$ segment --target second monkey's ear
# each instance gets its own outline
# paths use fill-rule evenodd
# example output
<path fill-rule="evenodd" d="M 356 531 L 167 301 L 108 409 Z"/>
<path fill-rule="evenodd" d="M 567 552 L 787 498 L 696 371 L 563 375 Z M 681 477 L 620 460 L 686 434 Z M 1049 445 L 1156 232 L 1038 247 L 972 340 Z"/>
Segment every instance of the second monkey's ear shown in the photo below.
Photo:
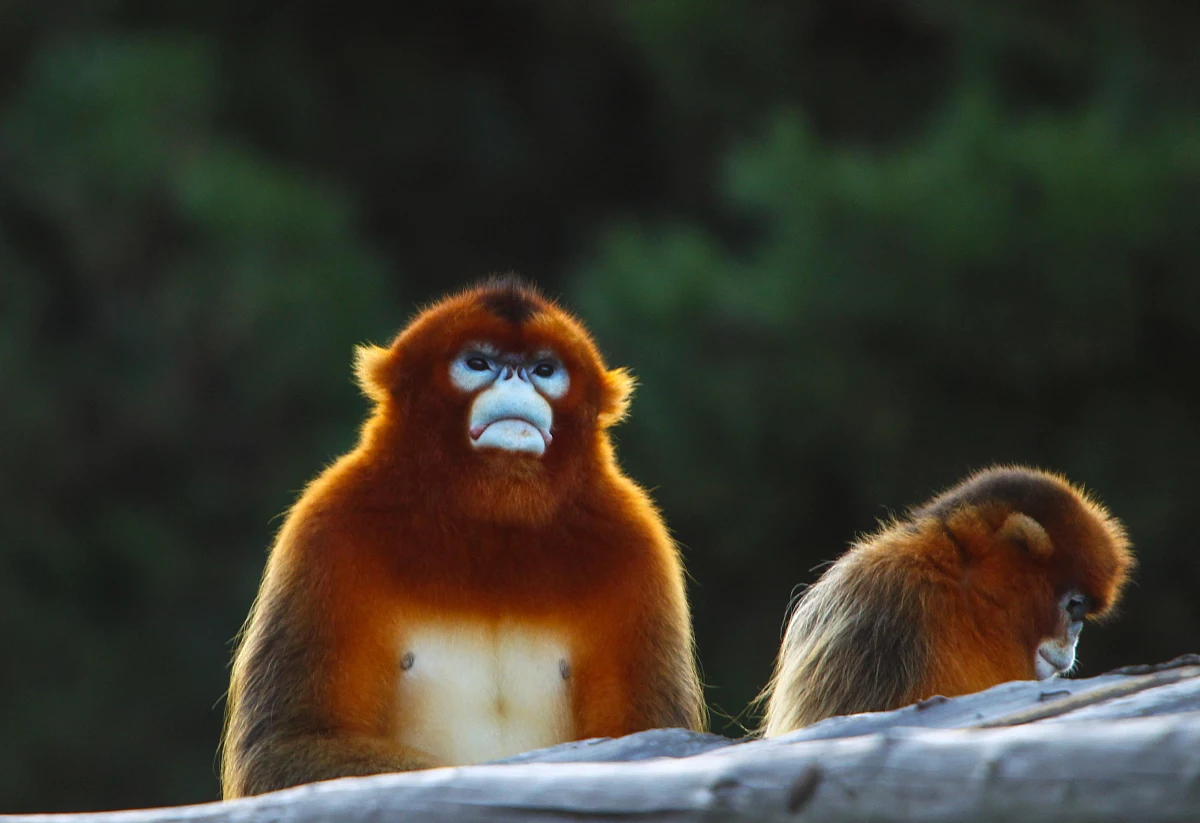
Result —
<path fill-rule="evenodd" d="M 1036 520 L 1022 513 L 1016 512 L 1008 516 L 998 532 L 999 537 L 1026 551 L 1034 558 L 1040 560 L 1049 559 L 1053 552 L 1053 545 L 1046 531 Z"/>
<path fill-rule="evenodd" d="M 383 402 L 389 394 L 391 358 L 389 349 L 369 344 L 355 347 L 354 368 L 357 381 L 364 394 L 373 401 L 377 403 Z"/>
<path fill-rule="evenodd" d="M 628 411 L 636 381 L 631 373 L 622 367 L 607 371 L 603 376 L 602 397 L 598 420 L 601 427 L 607 428 L 621 421 Z"/>

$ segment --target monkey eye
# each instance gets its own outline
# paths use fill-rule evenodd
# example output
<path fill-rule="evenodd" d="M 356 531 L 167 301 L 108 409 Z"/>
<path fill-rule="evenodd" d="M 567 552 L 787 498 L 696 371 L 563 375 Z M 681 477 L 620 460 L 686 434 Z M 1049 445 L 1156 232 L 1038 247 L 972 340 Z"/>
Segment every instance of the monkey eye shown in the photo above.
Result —
<path fill-rule="evenodd" d="M 568 390 L 570 382 L 567 367 L 550 352 L 539 352 L 532 355 L 530 359 L 534 362 L 528 373 L 533 380 L 537 391 L 549 399 L 558 399 L 564 396 Z"/>
<path fill-rule="evenodd" d="M 486 371 L 490 369 L 488 362 L 484 357 L 474 356 L 466 359 L 465 363 L 468 368 L 474 371 Z"/>
<path fill-rule="evenodd" d="M 1080 594 L 1070 596 L 1064 606 L 1065 610 L 1073 622 L 1082 621 L 1089 612 L 1091 608 L 1090 598 L 1085 595 Z"/>

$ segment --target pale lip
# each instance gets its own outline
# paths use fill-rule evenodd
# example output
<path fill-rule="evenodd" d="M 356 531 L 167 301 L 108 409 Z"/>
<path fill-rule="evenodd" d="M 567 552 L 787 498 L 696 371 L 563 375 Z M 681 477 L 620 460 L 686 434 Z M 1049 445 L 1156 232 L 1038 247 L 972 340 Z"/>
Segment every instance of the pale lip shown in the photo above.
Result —
<path fill-rule="evenodd" d="M 1069 670 L 1074 663 L 1073 655 L 1069 656 L 1060 652 L 1056 653 L 1044 646 L 1039 646 L 1037 655 L 1035 659 L 1035 673 L 1039 679 L 1048 679 Z"/>
<path fill-rule="evenodd" d="M 553 439 L 552 433 L 548 430 L 543 429 L 527 418 L 516 416 L 508 416 L 498 418 L 470 428 L 469 435 L 473 441 L 478 441 L 491 426 L 498 424 L 523 424 L 516 429 L 530 429 L 538 434 L 544 442 L 544 446 L 548 447 Z"/>

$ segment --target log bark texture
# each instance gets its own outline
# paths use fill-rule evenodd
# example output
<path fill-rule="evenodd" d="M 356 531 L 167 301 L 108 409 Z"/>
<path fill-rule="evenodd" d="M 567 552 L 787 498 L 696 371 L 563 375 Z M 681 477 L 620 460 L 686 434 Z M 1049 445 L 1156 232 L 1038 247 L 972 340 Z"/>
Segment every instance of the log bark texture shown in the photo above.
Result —
<path fill-rule="evenodd" d="M 674 730 L 657 730 L 616 740 L 588 741 L 522 755 L 503 763 L 332 781 L 238 801 L 152 810 L 62 815 L 0 816 L 0 823 L 311 823 L 335 820 L 350 823 L 433 821 L 484 823 L 583 821 L 827 821 L 923 821 L 1098 823 L 1105 821 L 1200 821 L 1200 667 L 1196 659 L 1183 659 L 1170 666 L 1085 680 L 1005 684 L 989 691 L 952 700 L 936 699 L 893 712 L 832 719 L 780 739 L 738 742 Z"/>

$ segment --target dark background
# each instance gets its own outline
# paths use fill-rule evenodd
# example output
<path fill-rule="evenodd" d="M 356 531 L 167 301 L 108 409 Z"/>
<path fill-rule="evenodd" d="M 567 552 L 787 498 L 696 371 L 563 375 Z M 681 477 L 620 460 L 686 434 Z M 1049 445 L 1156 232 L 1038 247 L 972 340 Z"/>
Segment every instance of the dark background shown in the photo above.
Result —
<path fill-rule="evenodd" d="M 625 467 L 654 493 L 685 550 L 714 729 L 728 734 L 768 675 L 791 589 L 878 521 L 994 461 L 1023 461 L 1059 470 L 1093 490 L 1127 523 L 1142 563 L 1118 621 L 1084 632 L 1081 673 L 1200 651 L 1197 362 L 1200 357 L 1200 29 L 1195 3 L 846 0 L 406 3 L 380 6 L 236 0 L 2 1 L 0 20 L 0 811 L 91 809 L 205 801 L 218 795 L 215 761 L 232 638 L 248 610 L 279 515 L 310 476 L 352 443 L 366 406 L 349 377 L 353 344 L 388 340 L 423 303 L 492 271 L 518 270 L 561 298 L 587 322 L 612 364 L 632 367 L 642 384 L 617 440 Z"/>

